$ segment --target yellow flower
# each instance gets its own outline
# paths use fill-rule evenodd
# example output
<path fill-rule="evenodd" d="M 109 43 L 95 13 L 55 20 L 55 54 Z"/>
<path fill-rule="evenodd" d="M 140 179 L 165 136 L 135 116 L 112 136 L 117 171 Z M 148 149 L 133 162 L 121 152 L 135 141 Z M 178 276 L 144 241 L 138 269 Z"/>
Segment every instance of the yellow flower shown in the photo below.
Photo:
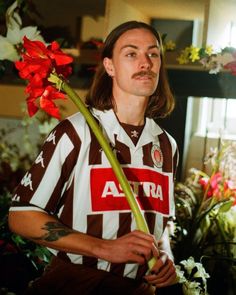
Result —
<path fill-rule="evenodd" d="M 193 46 L 190 47 L 190 52 L 189 59 L 193 62 L 194 62 L 200 59 L 199 52 L 200 50 L 201 49 Z"/>
<path fill-rule="evenodd" d="M 179 63 L 180 64 L 185 64 L 189 63 L 189 56 L 191 51 L 190 47 L 186 47 L 186 48 L 182 50 L 180 55 L 177 59 L 177 60 Z"/>
<path fill-rule="evenodd" d="M 181 64 L 187 64 L 189 61 L 187 57 L 182 54 L 177 58 L 178 63 Z"/>
<path fill-rule="evenodd" d="M 175 49 L 176 48 L 176 44 L 171 40 L 170 40 L 166 42 L 165 41 L 164 47 L 165 45 L 165 50 L 169 50 L 170 51 Z"/>
<path fill-rule="evenodd" d="M 211 45 L 207 46 L 206 45 L 205 52 L 208 56 L 212 55 L 213 51 L 213 46 Z"/>

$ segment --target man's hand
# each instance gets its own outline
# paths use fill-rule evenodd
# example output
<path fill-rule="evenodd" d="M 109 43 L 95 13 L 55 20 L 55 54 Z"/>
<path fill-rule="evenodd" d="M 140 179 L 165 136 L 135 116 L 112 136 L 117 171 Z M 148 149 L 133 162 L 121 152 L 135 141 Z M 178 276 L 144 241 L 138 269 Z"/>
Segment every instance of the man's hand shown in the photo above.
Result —
<path fill-rule="evenodd" d="M 110 262 L 117 263 L 133 263 L 144 264 L 152 257 L 155 250 L 155 239 L 151 234 L 147 234 L 139 230 L 135 230 L 121 237 L 114 240 L 105 240 L 100 248 L 98 256 Z"/>
<path fill-rule="evenodd" d="M 172 285 L 176 283 L 176 271 L 174 263 L 164 251 L 160 251 L 159 257 L 157 257 L 157 261 L 153 268 L 152 267 L 151 273 L 150 275 L 146 275 L 144 278 L 148 283 L 154 285 L 159 288 L 168 286 Z"/>

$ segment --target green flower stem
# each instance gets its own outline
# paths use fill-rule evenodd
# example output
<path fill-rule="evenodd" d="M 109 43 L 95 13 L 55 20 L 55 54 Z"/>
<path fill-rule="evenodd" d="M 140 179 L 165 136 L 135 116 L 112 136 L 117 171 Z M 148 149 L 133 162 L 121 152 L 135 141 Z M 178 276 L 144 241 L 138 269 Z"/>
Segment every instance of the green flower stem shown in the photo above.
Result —
<path fill-rule="evenodd" d="M 51 74 L 48 80 L 56 85 L 59 90 L 63 90 L 75 104 L 78 108 L 85 118 L 88 124 L 93 131 L 97 139 L 104 151 L 110 163 L 117 178 L 126 197 L 132 212 L 135 218 L 136 223 L 138 229 L 146 233 L 150 233 L 147 224 L 139 206 L 134 196 L 130 186 L 124 173 L 109 144 L 103 134 L 99 126 L 94 118 L 84 103 L 77 94 L 68 84 L 63 81 L 55 74 Z M 156 261 L 156 257 L 152 257 L 148 262 L 149 269 L 152 269 Z"/>
<path fill-rule="evenodd" d="M 216 216 L 215 221 L 216 223 L 222 238 L 223 242 L 225 246 L 228 257 L 231 257 L 232 255 L 231 251 L 230 250 L 230 246 L 228 242 L 228 239 L 224 230 L 221 223 L 218 218 L 218 216 Z"/>

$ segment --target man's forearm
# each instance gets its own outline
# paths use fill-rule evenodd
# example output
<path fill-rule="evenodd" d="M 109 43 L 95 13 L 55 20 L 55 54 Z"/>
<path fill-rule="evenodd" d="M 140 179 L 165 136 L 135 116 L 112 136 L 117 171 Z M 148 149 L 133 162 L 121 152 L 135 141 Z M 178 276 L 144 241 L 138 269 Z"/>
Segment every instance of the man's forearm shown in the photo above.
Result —
<path fill-rule="evenodd" d="M 64 225 L 57 219 L 45 213 L 36 211 L 9 211 L 9 226 L 12 231 L 24 237 L 44 246 L 55 249 L 56 250 L 82 255 L 98 257 L 97 253 L 100 245 L 103 241 L 94 237 L 81 233 L 70 228 Z"/>
<path fill-rule="evenodd" d="M 52 242 L 59 240 L 59 239 L 68 235 L 74 232 L 76 232 L 75 231 L 67 227 L 59 222 L 55 221 L 48 221 L 42 226 L 42 230 L 44 230 L 47 232 L 40 236 L 41 237 L 35 238 L 32 237 L 30 238 L 36 241 L 39 240 L 45 241 Z"/>

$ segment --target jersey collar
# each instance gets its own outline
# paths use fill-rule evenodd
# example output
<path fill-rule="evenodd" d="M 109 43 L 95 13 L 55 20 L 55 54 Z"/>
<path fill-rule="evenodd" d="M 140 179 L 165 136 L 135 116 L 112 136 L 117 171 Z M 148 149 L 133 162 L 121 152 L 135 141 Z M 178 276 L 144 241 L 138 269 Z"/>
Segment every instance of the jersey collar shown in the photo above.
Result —
<path fill-rule="evenodd" d="M 107 136 L 112 144 L 115 144 L 114 139 L 114 134 L 116 134 L 118 140 L 124 143 L 128 146 L 133 149 L 137 149 L 142 146 L 151 142 L 155 142 L 158 135 L 162 133 L 163 132 L 161 128 L 157 125 L 153 119 L 146 118 L 146 122 L 143 130 L 136 147 L 130 138 L 120 124 L 113 110 L 100 111 L 96 109 L 92 109 L 92 113 L 96 119 L 97 118 L 103 127 L 105 131 Z"/>

